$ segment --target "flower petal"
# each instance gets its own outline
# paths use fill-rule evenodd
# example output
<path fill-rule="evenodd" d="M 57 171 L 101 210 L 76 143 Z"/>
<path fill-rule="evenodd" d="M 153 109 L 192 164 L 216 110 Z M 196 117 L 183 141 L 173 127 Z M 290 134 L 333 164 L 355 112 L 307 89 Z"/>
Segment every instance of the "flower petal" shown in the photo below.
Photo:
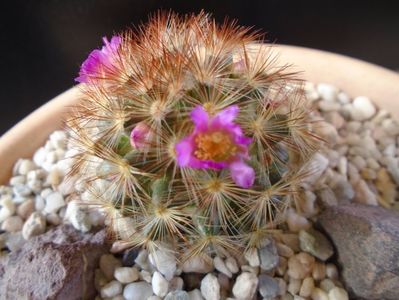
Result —
<path fill-rule="evenodd" d="M 190 116 L 195 125 L 197 131 L 203 131 L 207 130 L 208 126 L 209 118 L 208 114 L 204 109 L 202 106 L 196 106 L 192 111 Z"/>
<path fill-rule="evenodd" d="M 236 105 L 232 105 L 224 109 L 217 114 L 215 116 L 212 123 L 217 124 L 224 125 L 228 125 L 233 124 L 234 119 L 236 118 L 239 112 L 239 107 Z"/>
<path fill-rule="evenodd" d="M 192 154 L 194 147 L 193 143 L 191 138 L 185 138 L 180 141 L 180 142 L 176 144 L 175 148 L 177 155 L 177 161 L 179 166 L 182 167 L 186 167 L 190 166 L 190 163 L 192 159 Z"/>
<path fill-rule="evenodd" d="M 243 188 L 247 188 L 251 187 L 254 183 L 255 177 L 255 173 L 254 169 L 242 161 L 238 160 L 230 164 L 230 170 L 231 176 L 233 180 L 236 184 L 237 185 Z"/>

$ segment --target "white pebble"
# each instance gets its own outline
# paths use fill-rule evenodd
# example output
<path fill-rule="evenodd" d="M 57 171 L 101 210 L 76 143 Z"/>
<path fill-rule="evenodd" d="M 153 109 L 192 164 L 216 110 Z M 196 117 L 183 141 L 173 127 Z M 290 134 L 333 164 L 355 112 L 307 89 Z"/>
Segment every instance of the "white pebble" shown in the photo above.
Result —
<path fill-rule="evenodd" d="M 76 229 L 82 232 L 86 232 L 90 231 L 91 227 L 91 224 L 90 219 L 88 215 L 83 209 L 81 205 L 76 201 L 72 201 L 68 204 L 65 215 L 65 219 L 69 221 L 73 226 Z"/>
<path fill-rule="evenodd" d="M 176 260 L 175 256 L 172 251 L 166 248 L 162 248 L 160 249 L 155 251 L 149 255 L 149 260 L 152 265 L 157 268 L 160 273 L 164 275 L 167 280 L 168 280 L 172 279 L 177 267 L 176 264 Z"/>
<path fill-rule="evenodd" d="M 15 204 L 12 200 L 11 196 L 7 195 L 0 197 L 0 222 L 2 222 L 6 219 L 14 214 L 16 210 Z"/>
<path fill-rule="evenodd" d="M 355 194 L 354 201 L 365 204 L 369 205 L 378 206 L 378 202 L 377 197 L 370 189 L 366 182 L 363 180 L 359 180 L 359 182 L 354 186 L 355 192 Z"/>
<path fill-rule="evenodd" d="M 306 230 L 306 229 L 310 228 L 311 225 L 308 220 L 304 217 L 296 213 L 294 210 L 290 209 L 289 209 L 287 213 L 286 221 L 290 231 L 294 232 L 298 232 L 301 230 Z"/>
<path fill-rule="evenodd" d="M 252 299 L 252 298 L 256 292 L 257 287 L 258 283 L 258 278 L 255 274 L 246 272 L 242 272 L 237 278 L 232 290 L 233 295 L 238 299 Z"/>
<path fill-rule="evenodd" d="M 363 121 L 369 119 L 374 116 L 375 112 L 376 114 L 376 109 L 374 105 L 370 100 L 369 98 L 363 96 L 359 96 L 354 99 L 352 108 L 351 112 L 351 116 L 353 120 L 359 121 Z"/>
<path fill-rule="evenodd" d="M 193 290 L 189 292 L 188 291 L 189 299 L 192 300 L 204 300 L 204 298 L 203 298 L 201 293 L 200 290 L 196 289 Z"/>
<path fill-rule="evenodd" d="M 247 261 L 251 267 L 256 267 L 260 266 L 260 261 L 257 249 L 255 248 L 249 248 L 244 254 L 244 256 Z"/>
<path fill-rule="evenodd" d="M 217 255 L 214 259 L 214 265 L 216 269 L 217 270 L 221 273 L 225 274 L 227 277 L 231 278 L 232 276 L 232 274 L 226 266 L 225 262 L 218 256 Z"/>
<path fill-rule="evenodd" d="M 215 276 L 211 273 L 209 273 L 202 279 L 200 288 L 202 296 L 207 300 L 219 300 L 220 298 L 220 285 L 216 276 Z"/>
<path fill-rule="evenodd" d="M 120 282 L 124 284 L 130 283 L 135 281 L 139 279 L 139 271 L 134 267 L 117 267 L 114 272 L 114 277 Z"/>
<path fill-rule="evenodd" d="M 203 255 L 198 255 L 191 257 L 184 262 L 182 267 L 182 271 L 185 273 L 202 273 L 204 274 L 212 272 L 214 269 L 213 260 L 208 255 L 202 254 Z"/>
<path fill-rule="evenodd" d="M 321 83 L 317 85 L 317 91 L 324 100 L 328 101 L 333 102 L 337 100 L 338 92 L 339 92 L 337 88 L 331 84 Z"/>
<path fill-rule="evenodd" d="M 5 219 L 1 225 L 1 229 L 7 232 L 17 232 L 22 230 L 23 225 L 23 221 L 21 217 L 19 216 L 10 216 L 6 220 Z"/>
<path fill-rule="evenodd" d="M 9 184 L 12 186 L 14 186 L 18 184 L 24 184 L 26 181 L 26 176 L 24 175 L 16 175 L 18 176 L 14 176 L 9 180 Z"/>
<path fill-rule="evenodd" d="M 45 198 L 45 202 L 46 202 L 44 210 L 47 213 L 56 213 L 61 207 L 65 206 L 65 202 L 63 196 L 58 192 L 52 192 Z"/>
<path fill-rule="evenodd" d="M 162 276 L 162 274 L 156 271 L 153 275 L 152 278 L 152 287 L 154 294 L 160 297 L 164 297 L 168 293 L 169 285 L 168 281 Z"/>
<path fill-rule="evenodd" d="M 329 300 L 329 298 L 326 292 L 319 288 L 315 288 L 312 292 L 311 297 L 312 300 Z"/>
<path fill-rule="evenodd" d="M 33 212 L 29 217 L 24 224 L 22 229 L 22 233 L 23 237 L 27 240 L 34 236 L 44 233 L 46 229 L 46 220 L 44 216 L 39 212 Z"/>
<path fill-rule="evenodd" d="M 37 167 L 34 162 L 28 159 L 21 159 L 21 161 L 19 165 L 18 173 L 22 175 L 27 175 L 28 173 L 29 172 L 37 168 Z"/>
<path fill-rule="evenodd" d="M 237 262 L 233 257 L 230 256 L 226 258 L 225 262 L 226 266 L 232 274 L 234 274 L 238 273 L 239 269 Z"/>
<path fill-rule="evenodd" d="M 153 293 L 152 288 L 150 284 L 146 282 L 135 282 L 127 285 L 125 287 L 123 291 L 123 295 L 126 300 L 143 300 L 149 298 Z"/>
<path fill-rule="evenodd" d="M 101 297 L 104 298 L 108 298 L 113 297 L 119 295 L 122 291 L 122 284 L 119 282 L 115 280 L 113 280 L 101 288 Z"/>
<path fill-rule="evenodd" d="M 331 289 L 328 294 L 329 300 L 347 300 L 349 299 L 348 294 L 344 289 L 337 287 L 335 287 Z"/>
<path fill-rule="evenodd" d="M 46 159 L 46 157 L 48 152 L 44 147 L 40 147 L 34 154 L 33 159 L 34 163 L 38 166 L 42 166 Z"/>

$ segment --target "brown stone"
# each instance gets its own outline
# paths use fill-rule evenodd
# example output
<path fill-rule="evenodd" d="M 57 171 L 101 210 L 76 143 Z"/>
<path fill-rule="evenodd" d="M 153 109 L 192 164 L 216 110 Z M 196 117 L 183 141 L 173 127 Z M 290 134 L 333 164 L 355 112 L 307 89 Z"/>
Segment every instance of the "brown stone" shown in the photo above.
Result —
<path fill-rule="evenodd" d="M 381 207 L 370 206 L 353 203 L 353 204 L 331 207 L 327 208 L 319 218 L 319 223 L 330 237 L 336 248 L 338 255 L 338 261 L 342 268 L 342 278 L 353 298 L 368 299 L 399 299 L 399 214 Z"/>
<path fill-rule="evenodd" d="M 7 259 L 0 261 L 0 299 L 30 299 L 34 300 L 55 299 L 94 299 L 96 293 L 94 285 L 94 271 L 101 255 L 107 252 L 109 248 L 106 244 L 106 234 L 104 230 L 93 233 L 83 233 L 76 231 L 71 225 L 63 225 L 55 228 L 42 235 L 33 238 L 26 242 L 22 248 L 9 254 Z"/>

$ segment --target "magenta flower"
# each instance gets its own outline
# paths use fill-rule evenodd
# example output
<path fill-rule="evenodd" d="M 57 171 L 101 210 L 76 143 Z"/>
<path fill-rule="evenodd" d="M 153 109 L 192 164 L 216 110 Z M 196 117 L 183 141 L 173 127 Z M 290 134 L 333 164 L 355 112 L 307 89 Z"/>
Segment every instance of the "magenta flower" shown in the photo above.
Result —
<path fill-rule="evenodd" d="M 117 52 L 121 42 L 121 37 L 117 36 L 112 36 L 110 43 L 107 38 L 103 36 L 104 45 L 101 50 L 96 49 L 91 52 L 88 57 L 83 63 L 79 73 L 79 77 L 75 78 L 75 81 L 83 83 L 89 83 L 91 77 L 97 77 L 101 76 L 103 71 L 107 69 L 111 71 L 114 67 L 114 61 L 116 52 Z"/>
<path fill-rule="evenodd" d="M 248 146 L 253 140 L 243 135 L 242 130 L 238 124 L 233 122 L 239 112 L 239 107 L 235 104 L 224 109 L 213 117 L 209 116 L 202 106 L 197 106 L 191 113 L 191 118 L 195 126 L 193 132 L 176 144 L 177 162 L 180 167 L 188 167 L 202 169 L 219 169 L 229 168 L 232 178 L 237 185 L 244 188 L 248 188 L 253 185 L 255 178 L 255 170 L 243 161 L 248 158 Z"/>

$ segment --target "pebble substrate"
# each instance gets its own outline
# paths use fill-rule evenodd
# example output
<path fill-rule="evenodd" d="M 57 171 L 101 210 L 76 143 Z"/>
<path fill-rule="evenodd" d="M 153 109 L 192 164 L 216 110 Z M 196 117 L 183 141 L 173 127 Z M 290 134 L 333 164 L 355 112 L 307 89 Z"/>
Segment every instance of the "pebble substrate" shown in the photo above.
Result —
<path fill-rule="evenodd" d="M 313 228 L 319 212 L 325 206 L 337 205 L 351 201 L 398 209 L 397 190 L 399 183 L 399 127 L 386 110 L 379 110 L 367 97 L 361 96 L 353 99 L 332 85 L 306 83 L 306 94 L 315 107 L 313 117 L 316 122 L 316 132 L 329 143 L 314 156 L 309 166 L 313 174 L 303 182 L 303 191 L 296 206 L 288 209 L 286 216 L 286 226 L 283 233 L 267 240 L 261 249 L 245 253 L 240 257 L 196 257 L 180 265 L 175 257 L 167 252 L 159 252 L 157 258 L 160 263 L 155 266 L 154 257 L 145 250 L 126 250 L 123 255 L 110 253 L 102 256 L 95 274 L 95 285 L 98 292 L 97 299 L 118 299 L 137 300 L 150 299 L 209 300 L 226 299 L 343 300 L 349 297 L 340 280 L 338 268 L 328 260 L 334 254 L 333 247 L 322 233 Z M 44 146 L 37 150 L 32 159 L 20 159 L 15 165 L 9 185 L 0 187 L 0 246 L 3 256 L 22 247 L 26 240 L 62 223 L 71 223 L 78 231 L 89 232 L 92 226 L 104 225 L 101 214 L 79 205 L 74 192 L 84 187 L 63 180 L 71 165 L 71 157 L 75 152 L 69 148 L 68 132 L 63 131 L 53 132 Z"/>

